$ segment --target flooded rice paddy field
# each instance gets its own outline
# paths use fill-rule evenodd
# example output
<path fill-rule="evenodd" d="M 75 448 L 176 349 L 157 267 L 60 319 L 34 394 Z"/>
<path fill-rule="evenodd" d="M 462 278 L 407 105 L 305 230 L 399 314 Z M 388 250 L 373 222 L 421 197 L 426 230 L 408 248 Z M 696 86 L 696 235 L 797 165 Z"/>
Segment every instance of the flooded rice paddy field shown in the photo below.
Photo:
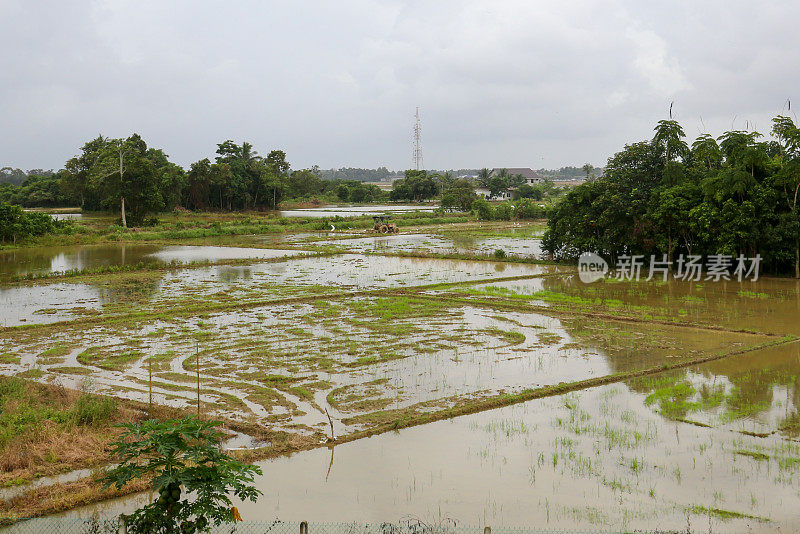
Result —
<path fill-rule="evenodd" d="M 315 521 L 346 522 L 378 522 L 412 516 L 434 524 L 455 521 L 462 525 L 525 526 L 572 531 L 578 526 L 596 531 L 643 531 L 720 532 L 792 532 L 797 524 L 796 508 L 800 444 L 774 436 L 763 438 L 719 429 L 694 426 L 666 419 L 646 407 L 646 395 L 620 383 L 497 409 L 260 463 L 264 474 L 256 480 L 264 495 L 257 504 L 236 502 L 244 517 L 254 520 L 314 517 Z M 67 515 L 131 511 L 148 497 L 140 495 L 88 507 Z"/>
<path fill-rule="evenodd" d="M 341 236 L 337 239 L 315 240 L 305 244 L 314 247 L 336 248 L 343 251 L 377 253 L 419 252 L 433 254 L 471 254 L 486 255 L 492 254 L 501 249 L 506 255 L 532 258 L 542 258 L 541 239 L 527 236 L 517 238 L 511 237 L 502 238 L 466 236 L 455 234 L 406 234 L 402 235 L 372 236 L 364 237 L 351 235 Z"/>
<path fill-rule="evenodd" d="M 592 284 L 584 284 L 574 275 L 562 277 L 548 277 L 540 280 L 508 281 L 471 288 L 470 298 L 495 298 L 507 302 L 544 304 L 554 308 L 575 312 L 621 316 L 649 321 L 662 321 L 702 325 L 723 330 L 743 330 L 768 333 L 800 335 L 800 280 L 784 278 L 762 278 L 756 281 L 697 281 L 624 281 L 606 280 Z"/>
<path fill-rule="evenodd" d="M 336 437 L 376 432 L 380 435 L 264 462 L 259 504 L 240 506 L 246 519 L 332 521 L 392 521 L 411 514 L 433 522 L 448 517 L 464 525 L 533 526 L 553 528 L 674 529 L 697 531 L 791 531 L 800 527 L 794 504 L 800 496 L 800 342 L 800 290 L 796 281 L 764 278 L 756 282 L 609 282 L 581 285 L 571 267 L 373 255 L 380 240 L 437 246 L 430 236 L 336 239 L 348 243 L 347 253 L 275 258 L 255 255 L 244 263 L 72 276 L 0 285 L 0 372 L 146 401 L 152 386 L 155 403 L 194 407 L 199 369 L 202 411 L 325 440 L 330 413 Z M 141 495 L 71 512 L 119 511 L 149 497 Z M 287 239 L 303 249 L 320 241 L 318 234 Z M 500 239 L 510 249 L 508 236 L 477 235 L 475 239 Z"/>
<path fill-rule="evenodd" d="M 106 315 L 149 313 L 153 314 L 184 313 L 188 310 L 206 311 L 214 307 L 234 307 L 291 297 L 311 297 L 333 293 L 409 287 L 422 284 L 428 285 L 537 275 L 558 270 L 554 266 L 371 256 L 350 254 L 324 255 L 312 255 L 285 261 L 255 261 L 247 265 L 217 265 L 65 277 L 13 284 L 0 285 L 0 326 L 46 323 L 95 316 L 95 321 L 102 321 Z M 253 249 L 256 256 L 264 249 Z"/>
<path fill-rule="evenodd" d="M 495 224 L 488 226 L 472 223 L 469 228 L 454 228 L 450 225 L 443 225 L 423 231 L 384 235 L 376 235 L 372 232 L 342 231 L 338 230 L 329 232 L 313 234 L 304 234 L 302 238 L 294 239 L 292 245 L 315 250 L 334 250 L 361 253 L 393 254 L 400 253 L 492 255 L 499 249 L 509 256 L 541 259 L 543 255 L 541 247 L 541 239 L 545 227 L 540 223 L 507 223 L 503 226 Z"/>
<path fill-rule="evenodd" d="M 161 245 L 143 244 L 115 244 L 113 245 L 101 245 L 58 247 L 43 247 L 6 251 L 0 251 L 0 280 L 12 276 L 40 275 L 113 266 L 134 266 L 141 262 L 147 262 L 168 264 L 172 263 L 213 262 L 223 260 L 262 259 L 275 258 L 294 255 L 298 252 L 284 250 L 241 247 Z"/>

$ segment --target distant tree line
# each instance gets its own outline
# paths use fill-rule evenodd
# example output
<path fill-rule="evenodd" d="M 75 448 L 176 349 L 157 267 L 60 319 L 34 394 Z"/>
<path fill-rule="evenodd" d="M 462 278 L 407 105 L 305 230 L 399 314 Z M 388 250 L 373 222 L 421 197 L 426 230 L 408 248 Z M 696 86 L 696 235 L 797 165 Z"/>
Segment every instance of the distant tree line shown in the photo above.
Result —
<path fill-rule="evenodd" d="M 534 202 L 540 200 L 547 194 L 558 189 L 552 187 L 552 183 L 537 184 L 533 186 L 526 185 L 523 179 L 515 178 L 509 179 L 508 173 L 499 172 L 499 179 L 503 181 L 503 189 L 508 189 L 508 183 L 522 184 L 516 186 L 514 193 L 514 202 L 505 202 L 495 206 L 477 195 L 475 191 L 476 185 L 482 185 L 488 181 L 496 181 L 494 177 L 489 179 L 489 169 L 482 169 L 478 174 L 477 184 L 470 179 L 454 177 L 450 172 L 439 173 L 422 170 L 407 170 L 403 179 L 395 180 L 390 196 L 390 200 L 419 202 L 439 197 L 441 209 L 469 212 L 473 212 L 482 220 L 536 219 L 546 217 L 546 208 Z"/>
<path fill-rule="evenodd" d="M 564 191 L 555 186 L 551 180 L 545 177 L 541 183 L 527 184 L 524 175 L 510 173 L 507 169 L 503 168 L 493 175 L 488 168 L 483 168 L 478 171 L 477 176 L 477 183 L 483 188 L 488 190 L 491 196 L 497 196 L 502 192 L 513 189 L 512 194 L 514 199 L 526 198 L 536 200 L 542 200 L 546 197 L 554 197 L 559 195 Z"/>
<path fill-rule="evenodd" d="M 5 168 L 12 172 L 2 174 L 0 182 L 0 200 L 15 205 L 20 205 L 26 207 L 56 207 L 65 206 L 71 203 L 69 196 L 62 187 L 62 176 L 51 171 L 44 171 L 40 169 L 31 170 L 26 173 L 18 169 Z"/>
<path fill-rule="evenodd" d="M 659 120 L 652 140 L 630 144 L 609 159 L 603 176 L 573 188 L 552 210 L 543 244 L 556 258 L 575 259 L 581 252 L 592 251 L 613 259 L 625 254 L 655 255 L 660 260 L 663 254 L 672 262 L 678 254 L 703 255 L 717 254 L 752 257 L 760 253 L 764 267 L 774 272 L 792 272 L 800 278 L 800 211 L 798 207 L 800 187 L 800 131 L 791 118 L 779 115 L 773 121 L 774 140 L 763 140 L 758 132 L 737 130 L 725 132 L 717 138 L 705 133 L 688 146 L 682 126 L 675 120 Z"/>
<path fill-rule="evenodd" d="M 397 175 L 397 172 L 388 170 L 386 167 L 378 167 L 377 169 L 355 168 L 321 169 L 315 166 L 312 170 L 320 179 L 324 180 L 333 181 L 337 180 L 342 181 L 357 181 L 362 182 L 377 181 L 381 181 Z"/>
<path fill-rule="evenodd" d="M 458 177 L 479 175 L 478 184 L 498 190 L 516 186 L 515 197 L 539 200 L 555 192 L 547 185 L 528 186 L 521 177 L 501 173 L 487 182 L 488 170 L 462 169 L 455 171 L 406 171 L 404 177 L 395 181 L 391 193 L 364 182 L 396 176 L 394 172 L 382 167 L 375 169 L 348 168 L 321 170 L 317 167 L 292 171 L 283 150 L 272 150 L 265 156 L 258 155 L 251 143 L 226 140 L 218 144 L 214 159 L 205 158 L 191 164 L 187 170 L 172 162 L 162 149 L 151 147 L 136 133 L 129 137 L 116 139 L 100 136 L 89 141 L 57 172 L 36 169 L 27 172 L 7 167 L 0 170 L 0 202 L 27 207 L 79 206 L 86 211 L 106 210 L 119 212 L 121 226 L 143 224 L 148 214 L 181 207 L 192 210 L 273 210 L 285 199 L 316 203 L 331 201 L 353 202 L 420 201 L 441 197 L 443 208 L 469 211 L 476 196 L 472 179 Z"/>
<path fill-rule="evenodd" d="M 336 169 L 321 169 L 317 166 L 314 166 L 311 171 L 323 180 L 356 181 L 364 182 L 383 181 L 389 178 L 395 177 L 403 173 L 396 171 L 392 171 L 383 166 L 376 169 L 358 168 L 345 167 Z M 476 169 L 461 169 L 455 170 L 452 169 L 448 170 L 429 170 L 428 172 L 434 174 L 443 174 L 448 173 L 455 176 L 474 176 L 479 171 Z"/>
<path fill-rule="evenodd" d="M 170 161 L 163 150 L 149 147 L 137 133 L 125 139 L 115 139 L 99 136 L 83 145 L 79 154 L 67 161 L 64 168 L 56 173 L 27 174 L 24 179 L 14 169 L 2 170 L 9 181 L 0 185 L 0 201 L 30 207 L 79 205 L 86 210 L 113 210 L 119 212 L 121 225 L 141 224 L 147 214 L 181 206 L 190 209 L 275 209 L 287 192 L 294 193 L 313 186 L 314 181 L 303 171 L 293 178 L 284 151 L 273 150 L 264 157 L 259 156 L 246 141 L 240 145 L 230 140 L 218 144 L 214 163 L 207 158 L 193 163 L 188 171 Z"/>
<path fill-rule="evenodd" d="M 21 185 L 26 179 L 33 177 L 48 177 L 54 174 L 53 170 L 33 169 L 26 172 L 18 168 L 4 167 L 0 169 L 0 184 L 6 183 L 17 186 Z"/>

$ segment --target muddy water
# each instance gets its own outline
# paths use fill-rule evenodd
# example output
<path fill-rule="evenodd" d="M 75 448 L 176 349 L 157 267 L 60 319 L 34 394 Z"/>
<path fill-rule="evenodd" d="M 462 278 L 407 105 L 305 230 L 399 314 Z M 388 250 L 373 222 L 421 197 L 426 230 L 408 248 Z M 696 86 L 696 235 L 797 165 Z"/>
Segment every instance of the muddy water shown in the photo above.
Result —
<path fill-rule="evenodd" d="M 0 252 L 0 278 L 11 275 L 43 274 L 108 266 L 134 265 L 140 262 L 184 263 L 198 261 L 214 261 L 252 258 L 257 259 L 272 258 L 298 254 L 294 251 L 251 248 L 203 246 L 125 245 L 114 245 L 47 247 Z"/>
<path fill-rule="evenodd" d="M 493 254 L 499 249 L 504 251 L 507 255 L 534 258 L 542 258 L 541 239 L 530 237 L 519 238 L 499 237 L 492 238 L 452 235 L 415 234 L 400 234 L 398 235 L 374 236 L 359 238 L 333 239 L 313 242 L 313 245 L 336 246 L 349 251 L 358 252 L 418 252 L 442 254 L 452 253 L 477 254 Z"/>
<path fill-rule="evenodd" d="M 798 531 L 795 501 L 800 490 L 800 452 L 795 433 L 779 430 L 797 419 L 800 343 L 745 354 L 684 370 L 542 400 L 429 425 L 263 463 L 264 475 L 258 482 L 264 494 L 258 505 L 240 504 L 245 519 L 379 522 L 411 515 L 435 522 L 448 517 L 470 525 L 536 526 L 542 528 L 665 529 L 728 532 Z M 310 372 L 307 378 L 330 380 L 332 387 L 385 379 L 392 408 L 455 394 L 518 389 L 635 369 L 695 354 L 722 353 L 774 339 L 764 336 L 642 323 L 619 324 L 577 315 L 503 312 L 460 305 L 443 316 L 418 319 L 428 330 L 408 337 L 416 354 L 344 372 Z M 234 395 L 238 392 L 221 380 L 245 371 L 304 373 L 302 358 L 319 354 L 349 365 L 365 346 L 386 341 L 347 323 L 320 324 L 310 303 L 279 308 L 255 308 L 153 324 L 139 332 L 90 331 L 63 341 L 82 344 L 56 365 L 79 366 L 75 355 L 88 345 L 133 341 L 143 355 L 175 350 L 168 370 L 181 373 L 188 348 L 180 332 L 203 329 L 212 334 L 205 343 L 214 350 L 203 371 L 217 371 L 206 387 Z M 347 256 L 292 259 L 278 263 L 176 270 L 154 279 L 147 295 L 152 302 L 164 303 L 189 294 L 199 299 L 268 297 L 276 287 L 366 289 L 559 272 L 553 267 L 495 263 Z M 664 314 L 710 325 L 782 333 L 798 331 L 798 284 L 785 279 L 741 284 L 645 284 L 607 283 L 585 286 L 568 276 L 489 284 L 527 295 L 541 294 L 544 307 L 554 304 L 543 297 L 548 291 L 575 297 L 575 310 L 590 307 L 642 317 Z M 84 284 L 60 283 L 12 289 L 0 308 L 9 321 L 45 321 L 63 314 L 78 314 L 127 298 L 124 293 Z M 146 376 L 141 359 L 125 371 L 97 372 L 97 384 L 110 389 Z M 262 363 L 235 345 L 249 336 L 271 337 L 279 340 L 262 342 L 276 362 Z M 430 352 L 420 351 L 430 330 L 444 337 L 465 330 L 477 333 Z M 148 497 L 142 495 L 73 512 L 110 514 L 134 507 Z M 489 328 L 523 333 L 526 341 L 515 345 L 486 335 Z M 290 396 L 307 415 L 295 419 L 311 425 L 325 422 L 320 412 Z M 334 350 L 329 343 L 346 334 L 353 346 Z M 181 402 L 182 393 L 159 390 L 166 403 Z M 34 365 L 39 346 L 23 355 L 22 367 Z M 94 301 L 81 297 L 80 288 L 95 292 Z M 287 336 L 300 325 L 312 334 Z M 324 407 L 326 391 L 319 391 L 314 399 Z M 204 393 L 203 402 L 214 402 L 214 392 Z M 8 308 L 24 310 L 9 316 Z"/>
<path fill-rule="evenodd" d="M 643 404 L 644 396 L 618 384 L 417 427 L 338 446 L 334 450 L 320 449 L 261 463 L 264 474 L 256 482 L 264 494 L 257 504 L 237 503 L 245 520 L 286 520 L 382 522 L 413 516 L 433 523 L 449 517 L 464 525 L 520 526 L 559 529 L 666 529 L 723 532 L 790 532 L 800 527 L 795 504 L 800 482 L 797 466 L 785 467 L 785 459 L 798 457 L 798 446 L 775 437 L 759 438 L 669 421 L 652 412 Z M 147 496 L 137 496 L 76 510 L 66 515 L 112 514 L 132 509 Z M 725 520 L 707 513 L 711 508 L 760 518 L 735 517 Z M 762 450 L 769 458 L 761 461 L 735 451 Z"/>
<path fill-rule="evenodd" d="M 559 270 L 553 266 L 526 265 L 471 261 L 439 260 L 416 258 L 399 258 L 346 254 L 341 256 L 300 258 L 278 263 L 258 264 L 247 267 L 253 278 L 260 281 L 280 284 L 321 285 L 366 289 L 375 289 L 385 287 L 409 287 L 424 284 L 455 282 L 488 278 L 534 275 Z M 211 291 L 221 272 L 214 268 L 200 268 L 170 273 L 166 278 L 172 280 L 179 279 L 181 284 L 186 287 L 202 284 Z"/>
<path fill-rule="evenodd" d="M 181 269 L 164 273 L 134 288 L 138 299 L 144 292 L 152 302 L 189 295 L 201 296 L 221 292 L 232 296 L 264 290 L 260 297 L 265 298 L 270 295 L 269 288 L 277 285 L 306 286 L 311 290 L 316 286 L 334 287 L 344 290 L 395 287 L 408 287 L 421 284 L 475 280 L 507 276 L 535 275 L 558 269 L 552 266 L 518 265 L 501 263 L 378 257 L 378 256 L 344 255 L 331 257 L 307 257 L 272 263 L 260 263 L 244 266 L 218 266 Z M 71 315 L 78 316 L 87 309 L 99 310 L 105 305 L 125 302 L 131 298 L 131 288 L 100 287 L 75 281 L 38 286 L 10 286 L 0 289 L 0 324 L 10 326 L 23 323 L 43 323 L 61 320 Z M 228 253 L 237 254 L 237 250 L 229 247 L 184 247 L 203 251 L 171 251 L 174 247 L 162 247 L 159 252 L 150 253 L 147 257 L 154 258 L 153 254 L 163 254 L 165 258 L 208 256 L 217 259 Z M 243 249 L 249 255 L 293 254 L 298 252 L 258 249 Z"/>
<path fill-rule="evenodd" d="M 90 313 L 99 313 L 103 301 L 102 292 L 99 288 L 81 284 L 74 284 L 58 283 L 45 286 L 11 287 L 0 289 L 0 326 L 14 326 L 28 323 L 33 324 L 48 323 L 80 317 Z"/>
<path fill-rule="evenodd" d="M 783 334 L 800 334 L 800 281 L 786 278 L 761 278 L 757 281 L 686 282 L 679 280 L 670 280 L 666 282 L 599 282 L 584 285 L 575 275 L 560 277 L 552 277 L 545 280 L 516 281 L 493 284 L 521 295 L 534 295 L 542 291 L 567 295 L 576 298 L 575 305 L 587 309 L 594 307 L 617 313 L 639 316 L 656 315 L 732 329 L 740 329 Z"/>
<path fill-rule="evenodd" d="M 800 424 L 787 428 L 787 424 L 797 420 L 800 409 L 800 342 L 747 353 L 733 358 L 711 362 L 689 369 L 666 374 L 655 379 L 634 380 L 628 385 L 647 396 L 650 409 L 670 416 L 737 431 L 765 434 L 780 433 L 795 438 L 800 434 Z"/>

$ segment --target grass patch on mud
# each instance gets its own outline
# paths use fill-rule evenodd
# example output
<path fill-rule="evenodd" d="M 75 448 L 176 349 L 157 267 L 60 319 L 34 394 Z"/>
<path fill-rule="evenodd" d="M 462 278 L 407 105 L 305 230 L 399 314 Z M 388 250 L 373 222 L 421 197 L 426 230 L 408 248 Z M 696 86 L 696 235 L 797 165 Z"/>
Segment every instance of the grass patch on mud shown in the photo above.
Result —
<path fill-rule="evenodd" d="M 90 347 L 77 355 L 77 361 L 81 364 L 88 367 L 98 367 L 105 370 L 114 371 L 121 371 L 126 369 L 145 355 L 139 350 L 125 350 L 119 351 L 106 349 L 99 347 Z"/>
<path fill-rule="evenodd" d="M 110 437 L 116 433 L 110 426 L 117 423 L 134 419 L 134 414 L 128 410 L 122 410 L 113 398 L 78 392 L 60 387 L 34 383 L 15 377 L 0 377 L 0 487 L 13 481 L 26 480 L 105 462 L 106 446 Z"/>
<path fill-rule="evenodd" d="M 341 412 L 365 412 L 383 409 L 396 399 L 384 396 L 393 389 L 387 387 L 389 380 L 382 378 L 359 384 L 353 384 L 336 388 L 329 392 L 326 399 L 329 405 Z"/>
<path fill-rule="evenodd" d="M 687 508 L 687 511 L 695 515 L 711 516 L 724 521 L 739 519 L 746 519 L 755 520 L 762 523 L 770 521 L 765 518 L 748 514 L 714 507 L 710 508 L 698 505 Z"/>

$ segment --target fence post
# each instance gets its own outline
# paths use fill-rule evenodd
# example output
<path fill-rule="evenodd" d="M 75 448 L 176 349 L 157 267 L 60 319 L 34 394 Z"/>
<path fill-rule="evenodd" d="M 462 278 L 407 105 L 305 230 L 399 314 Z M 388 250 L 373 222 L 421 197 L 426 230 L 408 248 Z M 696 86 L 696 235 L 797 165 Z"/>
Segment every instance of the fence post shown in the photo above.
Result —
<path fill-rule="evenodd" d="M 300 534 L 308 534 L 308 524 L 306 521 L 302 521 L 300 524 Z"/>

